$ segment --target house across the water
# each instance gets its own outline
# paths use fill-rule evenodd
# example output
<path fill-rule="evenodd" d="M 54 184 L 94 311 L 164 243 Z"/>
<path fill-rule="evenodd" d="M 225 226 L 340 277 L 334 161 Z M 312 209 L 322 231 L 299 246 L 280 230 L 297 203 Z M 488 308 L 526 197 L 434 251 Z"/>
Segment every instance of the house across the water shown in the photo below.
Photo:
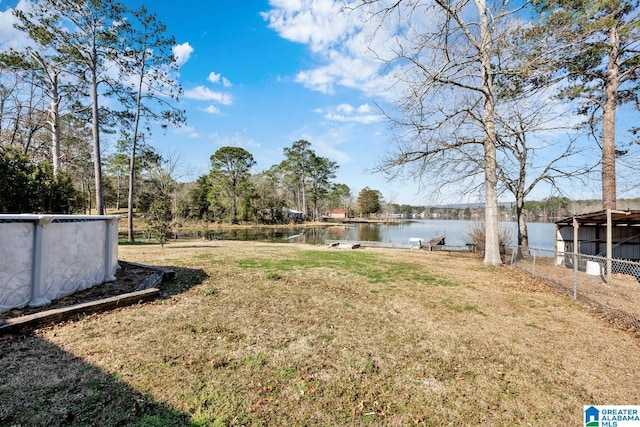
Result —
<path fill-rule="evenodd" d="M 346 209 L 334 209 L 324 212 L 323 211 L 322 217 L 328 219 L 344 219 L 348 218 L 348 210 Z"/>
<path fill-rule="evenodd" d="M 303 219 L 303 212 L 287 208 L 283 208 L 282 211 L 283 211 L 283 215 L 287 220 L 292 221 L 302 221 Z"/>

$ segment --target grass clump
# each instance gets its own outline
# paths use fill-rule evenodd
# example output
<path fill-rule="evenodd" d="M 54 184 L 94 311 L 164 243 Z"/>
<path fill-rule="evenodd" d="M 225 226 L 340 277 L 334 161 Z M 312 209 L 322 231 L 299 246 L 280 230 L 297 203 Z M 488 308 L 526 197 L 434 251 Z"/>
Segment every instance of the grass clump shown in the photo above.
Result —
<path fill-rule="evenodd" d="M 284 277 L 279 273 L 275 272 L 268 272 L 266 276 L 267 279 L 270 280 L 280 280 Z"/>

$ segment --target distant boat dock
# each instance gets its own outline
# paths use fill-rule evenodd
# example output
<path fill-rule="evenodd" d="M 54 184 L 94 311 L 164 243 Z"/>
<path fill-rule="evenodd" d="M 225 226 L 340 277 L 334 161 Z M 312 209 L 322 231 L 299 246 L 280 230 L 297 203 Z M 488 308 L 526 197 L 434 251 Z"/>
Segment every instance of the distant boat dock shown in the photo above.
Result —
<path fill-rule="evenodd" d="M 445 244 L 445 236 L 436 236 L 425 242 L 420 238 L 410 238 L 407 243 L 395 242 L 367 241 L 335 240 L 325 240 L 325 244 L 331 248 L 344 249 L 353 249 L 369 247 L 384 248 L 411 249 L 416 249 L 430 251 L 470 252 L 474 252 L 474 245 L 454 246 Z"/>

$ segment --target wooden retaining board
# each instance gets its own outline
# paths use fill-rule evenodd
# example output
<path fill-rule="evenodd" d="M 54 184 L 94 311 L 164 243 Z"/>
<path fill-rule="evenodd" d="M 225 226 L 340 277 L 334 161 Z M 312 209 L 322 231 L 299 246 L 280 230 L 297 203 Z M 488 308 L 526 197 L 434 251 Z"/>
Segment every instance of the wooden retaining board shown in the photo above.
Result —
<path fill-rule="evenodd" d="M 159 289 L 155 287 L 137 291 L 108 298 L 45 311 L 24 316 L 8 319 L 0 322 L 0 334 L 17 332 L 24 328 L 30 328 L 49 323 L 64 320 L 79 314 L 85 314 L 108 310 L 154 299 L 159 295 Z"/>

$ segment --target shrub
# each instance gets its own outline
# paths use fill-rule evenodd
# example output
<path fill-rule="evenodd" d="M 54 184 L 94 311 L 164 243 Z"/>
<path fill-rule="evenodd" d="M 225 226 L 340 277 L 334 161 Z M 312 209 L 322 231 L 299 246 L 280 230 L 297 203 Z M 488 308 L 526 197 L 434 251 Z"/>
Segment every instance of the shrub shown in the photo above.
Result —
<path fill-rule="evenodd" d="M 65 172 L 61 170 L 54 178 L 53 167 L 46 161 L 35 163 L 14 149 L 0 150 L 0 175 L 3 179 L 3 184 L 0 188 L 0 213 L 38 213 L 69 214 L 79 211 L 83 205 L 80 194 L 76 191 L 70 178 Z"/>
<path fill-rule="evenodd" d="M 475 246 L 477 251 L 484 252 L 485 242 L 485 223 L 481 221 L 479 222 L 475 222 L 467 228 L 467 236 L 471 243 Z M 513 241 L 513 233 L 506 223 L 498 223 L 498 231 L 499 243 L 501 248 L 511 246 Z"/>
<path fill-rule="evenodd" d="M 157 239 L 162 245 L 171 237 L 173 215 L 171 209 L 171 201 L 169 197 L 160 196 L 152 202 L 145 216 L 145 221 L 151 235 Z"/>

